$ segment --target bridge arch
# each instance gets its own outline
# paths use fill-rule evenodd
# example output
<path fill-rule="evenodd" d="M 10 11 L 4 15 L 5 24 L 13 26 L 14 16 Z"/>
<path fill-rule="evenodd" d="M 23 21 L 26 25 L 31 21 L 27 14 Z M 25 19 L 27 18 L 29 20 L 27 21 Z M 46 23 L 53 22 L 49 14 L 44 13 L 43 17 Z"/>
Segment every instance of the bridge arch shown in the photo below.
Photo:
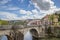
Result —
<path fill-rule="evenodd" d="M 27 29 L 23 32 L 25 32 L 24 36 L 24 40 L 28 40 L 26 39 L 31 40 L 38 40 L 38 30 L 35 28 L 31 28 Z"/>
<path fill-rule="evenodd" d="M 35 35 L 39 33 L 38 32 L 36 29 L 30 29 L 30 32 Z"/>
<path fill-rule="evenodd" d="M 32 37 L 32 40 L 38 40 L 38 31 L 35 29 L 30 29 L 30 31 L 32 35 L 33 39 Z"/>

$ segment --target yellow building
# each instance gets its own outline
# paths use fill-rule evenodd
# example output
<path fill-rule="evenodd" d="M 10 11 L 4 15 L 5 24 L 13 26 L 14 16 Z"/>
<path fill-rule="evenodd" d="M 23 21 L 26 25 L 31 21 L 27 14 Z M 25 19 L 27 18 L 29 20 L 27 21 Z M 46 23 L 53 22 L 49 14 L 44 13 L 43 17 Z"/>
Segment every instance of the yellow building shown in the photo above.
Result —
<path fill-rule="evenodd" d="M 53 23 L 55 27 L 59 25 L 58 22 L 58 17 L 60 17 L 56 14 L 54 14 Z"/>

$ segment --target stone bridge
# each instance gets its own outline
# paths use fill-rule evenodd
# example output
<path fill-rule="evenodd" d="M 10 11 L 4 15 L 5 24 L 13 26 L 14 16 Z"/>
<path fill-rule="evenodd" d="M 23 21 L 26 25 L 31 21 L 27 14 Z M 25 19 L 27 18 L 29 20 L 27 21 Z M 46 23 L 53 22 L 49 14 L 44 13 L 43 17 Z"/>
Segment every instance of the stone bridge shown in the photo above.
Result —
<path fill-rule="evenodd" d="M 7 25 L 0 26 L 0 35 L 4 35 L 7 36 L 8 40 L 23 40 L 24 36 L 27 32 L 30 31 L 30 33 L 32 34 L 33 37 L 35 37 L 35 38 L 40 38 L 45 36 L 45 29 L 44 26 L 25 26 L 24 28 L 23 26 L 20 25 L 14 25 L 13 27 L 12 25 L 8 25 L 8 26 Z M 6 26 L 6 27 L 5 26 Z M 4 28 L 5 27 L 5 28 Z M 35 40 L 35 39 L 34 39 Z"/>

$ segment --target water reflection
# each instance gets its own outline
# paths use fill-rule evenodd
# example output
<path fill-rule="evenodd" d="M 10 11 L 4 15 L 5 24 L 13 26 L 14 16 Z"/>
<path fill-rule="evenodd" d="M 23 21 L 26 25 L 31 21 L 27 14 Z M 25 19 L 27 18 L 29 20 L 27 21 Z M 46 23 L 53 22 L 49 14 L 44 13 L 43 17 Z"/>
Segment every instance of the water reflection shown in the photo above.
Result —
<path fill-rule="evenodd" d="M 29 30 L 24 36 L 24 40 L 32 40 L 32 35 Z"/>
<path fill-rule="evenodd" d="M 7 37 L 8 36 L 3 36 L 2 35 L 1 40 L 8 40 Z"/>

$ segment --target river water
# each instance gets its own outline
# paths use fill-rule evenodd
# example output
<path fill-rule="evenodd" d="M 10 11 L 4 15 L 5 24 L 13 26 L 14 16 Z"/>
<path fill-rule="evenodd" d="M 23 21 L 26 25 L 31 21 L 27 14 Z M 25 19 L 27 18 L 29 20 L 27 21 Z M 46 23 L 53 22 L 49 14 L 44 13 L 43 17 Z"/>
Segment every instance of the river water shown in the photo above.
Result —
<path fill-rule="evenodd" d="M 1 35 L 0 40 L 8 40 L 6 36 L 2 36 Z"/>
<path fill-rule="evenodd" d="M 24 36 L 24 40 L 32 40 L 32 34 L 28 31 Z M 41 40 L 60 40 L 60 38 L 46 38 L 44 39 L 38 39 Z M 6 36 L 2 36 L 1 38 L 0 36 L 0 40 L 8 40 Z"/>
<path fill-rule="evenodd" d="M 46 38 L 48 39 L 38 39 L 41 40 L 60 40 L 60 38 L 48 38 L 50 39 Z M 0 40 L 8 40 L 6 36 L 3 36 Z M 33 40 L 29 38 L 25 38 L 27 39 L 23 39 L 26 40 Z M 29 36 L 28 35 L 28 37 L 29 37 Z"/>
<path fill-rule="evenodd" d="M 24 36 L 24 40 L 32 40 L 32 35 L 29 30 Z"/>

